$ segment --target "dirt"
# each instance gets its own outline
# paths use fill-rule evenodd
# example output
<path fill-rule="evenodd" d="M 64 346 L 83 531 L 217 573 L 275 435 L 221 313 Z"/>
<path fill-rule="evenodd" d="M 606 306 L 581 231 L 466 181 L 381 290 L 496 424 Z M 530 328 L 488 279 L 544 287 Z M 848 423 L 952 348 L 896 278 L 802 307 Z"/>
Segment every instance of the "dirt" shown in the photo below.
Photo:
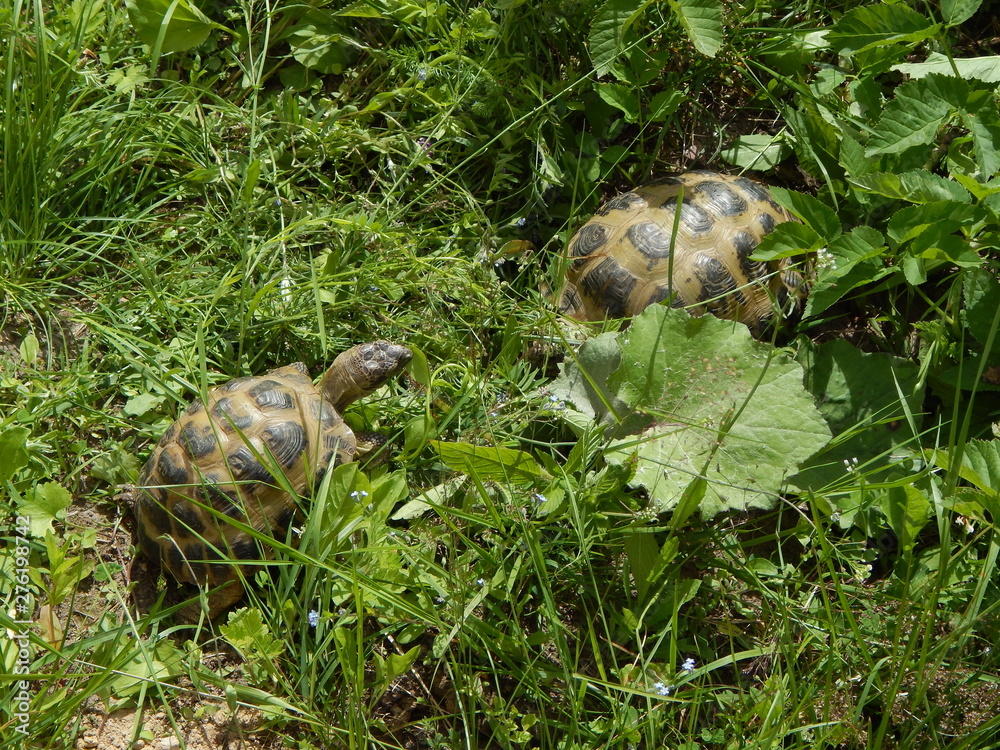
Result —
<path fill-rule="evenodd" d="M 250 709 L 239 709 L 235 716 L 225 707 L 204 703 L 200 704 L 193 713 L 188 710 L 167 712 L 163 709 L 141 712 L 135 709 L 126 709 L 109 712 L 96 700 L 94 705 L 85 709 L 74 745 L 75 750 L 143 750 L 147 747 L 151 750 L 214 750 L 218 748 L 255 750 L 282 746 L 278 737 L 268 731 L 258 735 L 261 713 Z"/>

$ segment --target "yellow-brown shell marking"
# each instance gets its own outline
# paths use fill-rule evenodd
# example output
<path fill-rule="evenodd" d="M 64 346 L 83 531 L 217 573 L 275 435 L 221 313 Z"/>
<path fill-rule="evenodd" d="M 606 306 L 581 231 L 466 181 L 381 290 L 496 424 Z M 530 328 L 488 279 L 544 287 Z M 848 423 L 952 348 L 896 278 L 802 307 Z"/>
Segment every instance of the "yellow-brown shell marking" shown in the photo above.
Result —
<path fill-rule="evenodd" d="M 771 316 L 774 298 L 781 304 L 789 293 L 800 295 L 804 280 L 785 263 L 773 264 L 749 259 L 759 243 L 780 222 L 796 219 L 773 201 L 766 187 L 747 178 L 702 171 L 669 177 L 610 199 L 574 236 L 567 247 L 566 285 L 560 295 L 559 308 L 582 321 L 636 315 L 649 305 L 669 299 L 674 307 L 692 307 L 694 313 L 708 311 L 720 317 L 738 320 L 756 328 Z M 684 193 L 678 214 L 678 197 Z"/>
<path fill-rule="evenodd" d="M 250 533 L 230 523 L 230 519 L 283 540 L 298 511 L 296 496 L 309 494 L 329 468 L 354 460 L 358 441 L 336 408 L 376 389 L 403 368 L 412 355 L 408 348 L 382 341 L 357 346 L 339 356 L 322 380 L 322 390 L 313 385 L 304 364 L 298 363 L 277 369 L 262 376 L 235 379 L 208 392 L 206 403 L 194 402 L 163 435 L 141 471 L 135 504 L 139 545 L 144 554 L 157 561 L 180 583 L 225 587 L 208 598 L 211 617 L 240 599 L 244 590 L 233 561 L 250 561 L 242 570 L 244 578 L 253 574 L 253 563 L 268 556 Z"/>

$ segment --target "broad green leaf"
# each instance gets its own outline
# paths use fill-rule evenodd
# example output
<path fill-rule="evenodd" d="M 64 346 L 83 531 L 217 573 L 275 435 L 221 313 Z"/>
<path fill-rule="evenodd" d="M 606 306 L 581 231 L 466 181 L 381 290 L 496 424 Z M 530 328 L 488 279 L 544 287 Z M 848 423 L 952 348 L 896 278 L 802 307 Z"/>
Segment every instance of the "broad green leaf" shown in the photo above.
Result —
<path fill-rule="evenodd" d="M 1000 442 L 994 441 L 972 440 L 965 444 L 963 452 L 963 466 L 971 470 L 976 479 L 975 483 L 978 488 L 988 492 L 995 497 L 1000 497 Z"/>
<path fill-rule="evenodd" d="M 975 248 L 964 238 L 956 234 L 959 227 L 958 222 L 941 221 L 928 227 L 914 238 L 907 250 L 908 255 L 928 261 L 926 268 L 928 272 L 944 264 L 953 264 L 959 267 L 973 269 L 981 266 L 982 259 Z"/>
<path fill-rule="evenodd" d="M 856 8 L 845 13 L 827 35 L 827 40 L 833 49 L 850 53 L 884 45 L 902 42 L 918 42 L 933 36 L 938 32 L 939 26 L 930 22 L 927 18 L 902 4 L 884 5 L 880 3 Z"/>
<path fill-rule="evenodd" d="M 992 334 L 996 343 L 998 331 L 993 330 L 994 320 L 1000 307 L 1000 282 L 997 281 L 995 268 L 982 268 L 980 269 L 970 269 L 964 272 L 962 288 L 965 303 L 962 309 L 962 317 L 969 333 L 983 345 Z"/>
<path fill-rule="evenodd" d="M 896 89 L 894 99 L 887 104 L 870 138 L 866 152 L 869 157 L 898 153 L 915 146 L 926 146 L 934 142 L 938 131 L 957 111 L 968 97 L 968 85 L 963 79 L 933 74 L 922 79 L 906 83 Z"/>
<path fill-rule="evenodd" d="M 588 40 L 588 45 L 592 64 L 598 77 L 607 74 L 618 57 L 621 53 L 626 32 L 645 9 L 652 0 L 608 0 L 595 13 Z"/>
<path fill-rule="evenodd" d="M 975 79 L 990 83 L 1000 82 L 1000 56 L 988 56 L 973 58 L 950 58 L 939 53 L 930 53 L 926 61 L 918 63 L 902 63 L 895 65 L 892 69 L 905 75 L 912 79 L 919 79 L 931 74 L 939 74 L 947 76 L 956 74 L 965 79 Z"/>
<path fill-rule="evenodd" d="M 817 198 L 811 195 L 788 190 L 778 187 L 771 187 L 771 193 L 778 202 L 802 219 L 804 223 L 816 231 L 820 237 L 827 241 L 831 241 L 842 233 L 842 227 L 841 222 L 836 212 Z"/>
<path fill-rule="evenodd" d="M 27 465 L 29 458 L 27 450 L 27 439 L 30 433 L 29 428 L 20 426 L 5 427 L 0 435 L 0 483 L 9 480 L 20 469 Z"/>
<path fill-rule="evenodd" d="M 979 206 L 972 205 L 966 202 L 958 202 L 950 200 L 943 200 L 904 208 L 894 214 L 888 224 L 887 234 L 896 244 L 901 244 L 912 239 L 930 227 L 940 223 L 946 223 L 952 232 L 985 219 L 987 212 Z"/>
<path fill-rule="evenodd" d="M 696 476 L 706 477 L 700 512 L 707 517 L 726 510 L 773 506 L 785 478 L 829 439 L 829 431 L 802 385 L 802 370 L 798 365 L 776 354 L 773 348 L 753 340 L 744 326 L 708 316 L 695 318 L 682 311 L 656 305 L 634 318 L 630 330 L 616 335 L 619 351 L 600 350 L 607 361 L 595 362 L 588 358 L 564 365 L 563 375 L 552 388 L 564 388 L 566 384 L 601 380 L 610 369 L 617 368 L 606 382 L 614 403 L 630 417 L 627 428 L 620 424 L 604 454 L 612 465 L 636 464 L 631 484 L 644 487 L 658 507 L 666 511 L 676 507 Z M 587 410 L 599 416 L 605 407 L 600 388 L 587 391 L 600 399 Z M 595 370 L 588 378 L 578 372 L 588 359 Z"/>
<path fill-rule="evenodd" d="M 189 0 L 126 0 L 125 4 L 131 21 L 140 40 L 154 49 L 162 34 L 162 42 L 159 51 L 165 53 L 188 50 L 204 42 L 213 28 L 224 28 L 212 21 L 196 6 Z"/>
<path fill-rule="evenodd" d="M 789 155 L 790 149 L 782 140 L 770 135 L 746 135 L 735 138 L 733 147 L 722 151 L 721 156 L 727 161 L 744 169 L 769 170 L 785 159 Z"/>
<path fill-rule="evenodd" d="M 714 57 L 723 44 L 723 20 L 722 5 L 720 0 L 668 0 L 670 7 L 678 16 L 681 23 L 697 50 L 706 56 Z"/>
<path fill-rule="evenodd" d="M 30 519 L 30 532 L 32 536 L 43 537 L 46 531 L 53 531 L 52 522 L 56 520 L 64 520 L 66 515 L 65 509 L 72 503 L 72 497 L 69 491 L 56 482 L 44 482 L 36 485 L 26 492 L 23 500 L 18 506 L 20 514 Z"/>
<path fill-rule="evenodd" d="M 776 227 L 774 231 L 765 236 L 754 252 L 751 257 L 756 260 L 772 260 L 800 255 L 817 251 L 825 246 L 828 240 L 820 236 L 812 227 L 794 222 L 784 222 Z"/>
<path fill-rule="evenodd" d="M 912 549 L 917 535 L 930 519 L 932 508 L 931 502 L 923 492 L 914 485 L 889 487 L 883 496 L 880 505 L 899 541 L 900 547 L 904 550 Z"/>
<path fill-rule="evenodd" d="M 881 172 L 873 172 L 851 179 L 852 184 L 888 198 L 903 200 L 914 203 L 928 203 L 936 201 L 954 201 L 969 203 L 971 199 L 969 193 L 963 186 L 956 182 L 926 171 L 916 170 L 900 174 Z"/>
<path fill-rule="evenodd" d="M 121 409 L 124 413 L 131 416 L 139 417 L 160 406 L 165 400 L 164 396 L 145 393 L 130 398 Z"/>
<path fill-rule="evenodd" d="M 40 349 L 37 337 L 33 334 L 28 334 L 22 341 L 19 347 L 19 353 L 23 361 L 28 364 L 33 363 L 38 356 Z"/>
<path fill-rule="evenodd" d="M 107 658 L 114 661 L 117 676 L 112 678 L 108 687 L 115 696 L 121 698 L 133 696 L 152 683 L 167 682 L 185 673 L 185 653 L 178 649 L 170 638 L 162 638 L 154 644 L 150 653 L 142 653 L 139 649 L 149 650 L 148 643 L 138 647 L 125 663 L 119 663 L 123 652 L 106 654 Z M 100 660 L 100 663 L 110 667 L 109 661 Z"/>
<path fill-rule="evenodd" d="M 862 466 L 866 474 L 893 467 L 892 448 L 912 443 L 914 437 L 906 418 L 908 413 L 919 414 L 923 396 L 917 367 L 912 362 L 883 353 L 864 353 L 842 339 L 818 345 L 803 339 L 798 358 L 806 374 L 804 383 L 836 438 L 829 446 L 808 461 L 800 474 L 791 480 L 797 487 L 818 491 L 845 478 L 845 462 Z"/>
<path fill-rule="evenodd" d="M 959 477 L 977 489 L 959 487 L 953 497 L 948 499 L 948 506 L 959 512 L 983 518 L 983 510 L 988 511 L 991 517 L 990 522 L 1000 515 L 1000 442 L 993 440 L 971 440 L 963 446 L 961 465 L 957 469 Z M 948 470 L 952 468 L 953 454 L 946 450 L 926 451 L 927 456 L 936 466 Z M 964 509 L 962 505 L 973 505 Z"/>
<path fill-rule="evenodd" d="M 572 361 L 564 364 L 559 375 L 547 389 L 551 397 L 567 402 L 574 409 L 567 409 L 563 414 L 564 419 L 580 434 L 587 431 L 593 420 L 615 433 L 627 434 L 643 427 L 646 419 L 636 413 L 608 390 L 608 379 L 621 363 L 621 350 L 616 333 L 606 333 L 586 340 L 580 347 Z M 575 421 L 574 415 L 579 415 L 580 419 Z"/>
<path fill-rule="evenodd" d="M 946 26 L 956 26 L 964 22 L 973 16 L 982 4 L 982 0 L 943 0 L 940 4 L 941 8 L 941 16 Z"/>
<path fill-rule="evenodd" d="M 638 600 L 642 602 L 650 585 L 650 574 L 656 565 L 659 555 L 659 549 L 652 534 L 633 532 L 626 535 L 624 542 L 624 549 L 632 574 Z"/>
<path fill-rule="evenodd" d="M 293 58 L 305 67 L 324 74 L 341 74 L 353 60 L 357 49 L 364 48 L 359 42 L 342 32 L 341 24 L 333 11 L 312 10 L 306 13 L 300 21 L 281 37 L 291 45 Z"/>
<path fill-rule="evenodd" d="M 973 138 L 979 174 L 986 178 L 992 177 L 1000 168 L 1000 117 L 993 91 L 976 91 L 971 94 L 965 110 L 961 111 L 961 119 Z"/>
<path fill-rule="evenodd" d="M 375 682 L 370 687 L 373 696 L 381 696 L 399 676 L 409 671 L 421 652 L 421 646 L 416 645 L 404 653 L 390 653 L 384 657 L 377 653 L 373 654 L 375 658 Z"/>
<path fill-rule="evenodd" d="M 519 483 L 530 483 L 542 476 L 543 470 L 531 456 L 523 451 L 493 446 L 480 446 L 464 443 L 451 443 L 435 440 L 429 442 L 445 464 L 454 470 L 483 481 L 505 481 Z"/>
<path fill-rule="evenodd" d="M 638 119 L 639 109 L 639 102 L 636 93 L 629 87 L 619 84 L 608 84 L 598 83 L 597 91 L 602 100 L 624 113 L 626 122 L 634 122 Z"/>

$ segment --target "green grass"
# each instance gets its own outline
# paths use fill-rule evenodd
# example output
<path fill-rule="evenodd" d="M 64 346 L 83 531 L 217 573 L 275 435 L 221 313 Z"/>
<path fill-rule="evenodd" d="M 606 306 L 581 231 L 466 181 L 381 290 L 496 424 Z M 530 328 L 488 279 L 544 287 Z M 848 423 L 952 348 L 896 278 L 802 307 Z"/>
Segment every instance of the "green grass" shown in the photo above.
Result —
<path fill-rule="evenodd" d="M 978 21 L 962 26 L 963 3 L 932 19 L 902 6 L 726 5 L 724 37 L 714 35 L 715 3 L 701 2 L 709 21 L 687 32 L 670 6 L 634 3 L 372 4 L 205 4 L 204 38 L 179 42 L 172 29 L 137 28 L 124 8 L 96 0 L 0 6 L 3 96 L 0 141 L 0 474 L 4 517 L 0 625 L 24 633 L 11 615 L 25 543 L 32 593 L 29 735 L 0 712 L 2 747 L 70 748 L 90 709 L 165 709 L 177 732 L 219 707 L 260 709 L 250 746 L 487 748 L 998 748 L 1000 598 L 995 571 L 1000 456 L 995 448 L 998 194 L 1000 120 L 993 91 L 960 61 L 979 55 Z M 630 409 L 699 422 L 684 404 L 722 402 L 738 376 L 752 384 L 737 413 L 718 416 L 714 456 L 724 465 L 743 417 L 782 407 L 764 398 L 774 372 L 798 372 L 832 440 L 813 459 L 788 464 L 765 509 L 700 516 L 694 503 L 724 489 L 705 468 L 662 458 L 660 441 L 591 420 L 601 401 L 566 384 L 599 357 L 588 343 L 554 380 L 523 357 L 537 340 L 561 341 L 566 333 L 540 289 L 558 286 L 561 252 L 572 231 L 614 191 L 674 169 L 709 166 L 734 172 L 753 163 L 805 223 L 777 231 L 768 253 L 827 252 L 802 320 L 776 343 L 754 344 L 728 326 L 669 342 L 673 357 L 728 362 L 715 378 L 675 382 Z M 176 626 L 167 602 L 137 613 L 128 587 L 132 519 L 117 486 L 134 480 L 157 437 L 204 387 L 299 360 L 318 375 L 340 350 L 375 337 L 402 341 L 420 352 L 409 375 L 348 409 L 347 421 L 394 437 L 389 464 L 341 467 L 308 504 L 307 521 L 250 588 L 246 609 L 197 633 Z M 0 708 L 13 711 L 21 667 L 13 639 L 1 638 Z M 958 59 L 956 77 L 941 79 L 892 69 L 936 53 Z M 658 461 L 691 481 L 665 499 L 638 473 Z M 633 353 L 644 346 L 639 322 L 615 343 Z M 19 536 L 16 516 L 31 516 L 31 531 Z M 604 394 L 629 399 L 614 377 Z"/>

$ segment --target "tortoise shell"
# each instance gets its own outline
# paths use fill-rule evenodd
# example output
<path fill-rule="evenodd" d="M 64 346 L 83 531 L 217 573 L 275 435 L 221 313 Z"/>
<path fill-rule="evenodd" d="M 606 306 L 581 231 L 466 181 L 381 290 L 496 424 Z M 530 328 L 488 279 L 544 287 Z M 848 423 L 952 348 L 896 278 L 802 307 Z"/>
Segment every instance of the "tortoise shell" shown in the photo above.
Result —
<path fill-rule="evenodd" d="M 670 299 L 671 306 L 689 308 L 695 314 L 708 312 L 758 328 L 768 321 L 776 303 L 782 305 L 789 295 L 801 296 L 804 292 L 803 278 L 784 260 L 773 264 L 749 259 L 761 240 L 779 223 L 796 219 L 772 199 L 766 187 L 747 178 L 699 171 L 672 176 L 614 197 L 577 231 L 567 246 L 566 284 L 559 298 L 560 310 L 582 321 L 634 316 L 651 304 Z M 683 194 L 679 212 L 678 198 Z"/>
<path fill-rule="evenodd" d="M 270 554 L 245 527 L 283 540 L 298 514 L 297 496 L 310 494 L 330 468 L 354 460 L 359 442 L 337 409 L 375 389 L 404 366 L 412 354 L 407 348 L 378 341 L 345 352 L 336 360 L 317 389 L 302 362 L 279 368 L 260 376 L 235 379 L 209 391 L 205 402 L 193 402 L 162 436 L 141 471 L 135 501 L 139 548 L 150 560 L 157 561 L 180 583 L 223 587 L 208 597 L 211 617 L 240 599 L 245 590 L 233 562 L 249 561 L 241 565 L 243 578 L 251 577 L 257 562 Z M 191 612 L 182 613 L 183 619 L 194 619 Z"/>

